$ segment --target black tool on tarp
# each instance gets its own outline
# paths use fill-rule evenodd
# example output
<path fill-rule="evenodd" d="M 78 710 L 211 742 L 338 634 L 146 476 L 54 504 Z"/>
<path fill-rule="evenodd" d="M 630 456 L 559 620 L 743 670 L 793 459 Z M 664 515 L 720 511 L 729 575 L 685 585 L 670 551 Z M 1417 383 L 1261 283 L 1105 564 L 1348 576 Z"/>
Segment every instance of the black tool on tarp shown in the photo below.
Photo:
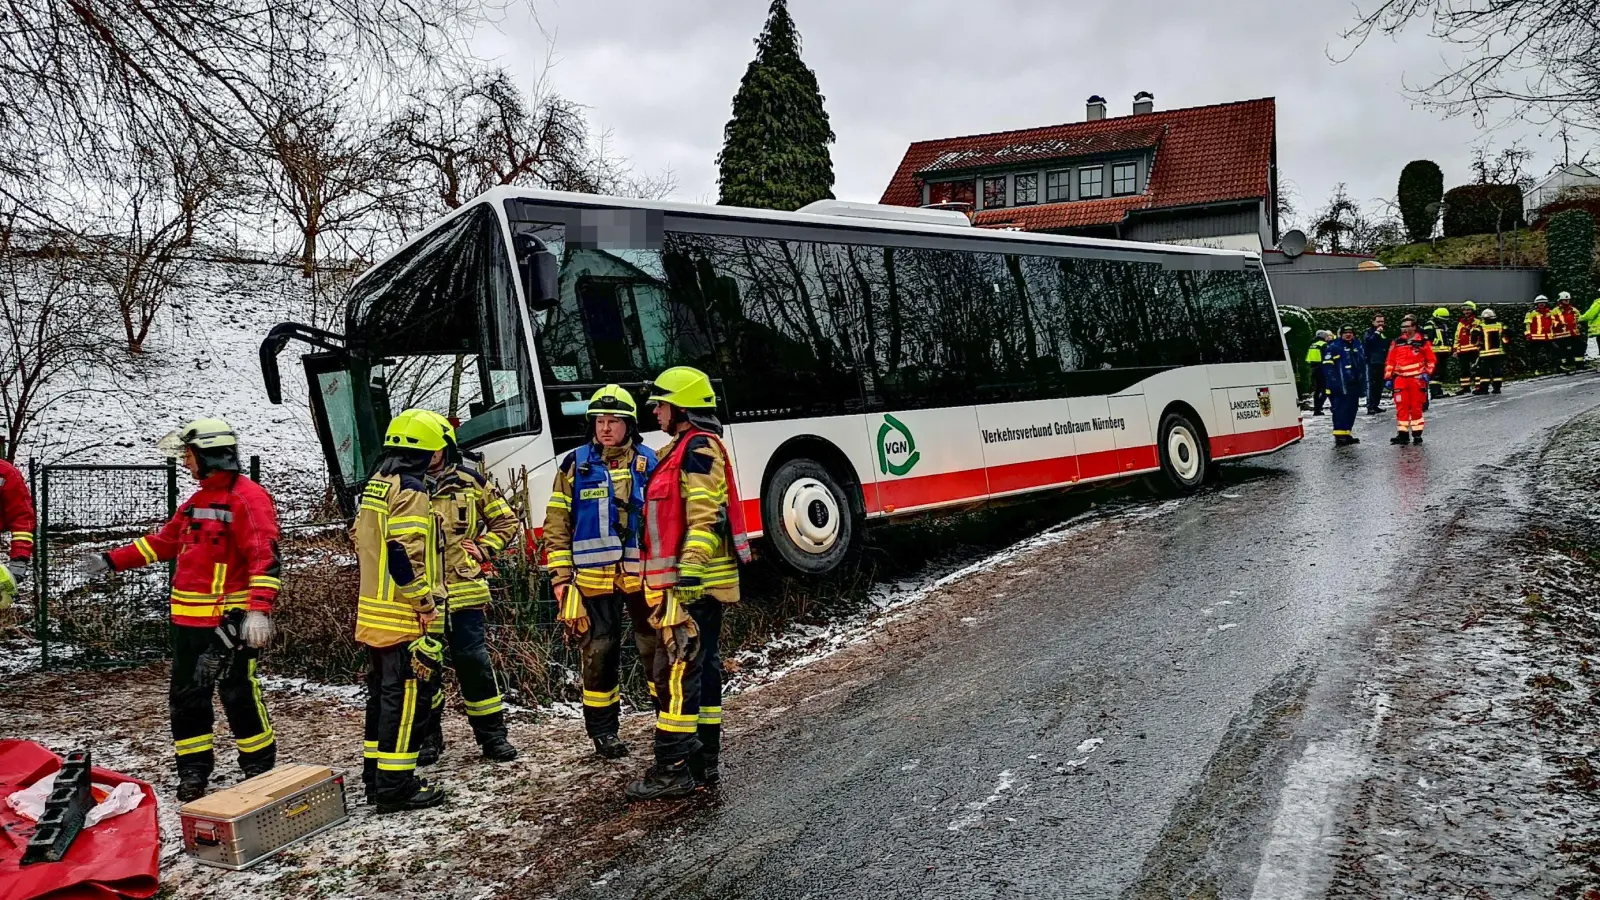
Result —
<path fill-rule="evenodd" d="M 41 862 L 60 862 L 82 830 L 87 815 L 94 805 L 91 788 L 91 765 L 89 751 L 70 752 L 56 776 L 51 794 L 46 801 L 44 812 L 37 823 L 33 837 L 29 841 L 20 862 L 23 866 Z"/>

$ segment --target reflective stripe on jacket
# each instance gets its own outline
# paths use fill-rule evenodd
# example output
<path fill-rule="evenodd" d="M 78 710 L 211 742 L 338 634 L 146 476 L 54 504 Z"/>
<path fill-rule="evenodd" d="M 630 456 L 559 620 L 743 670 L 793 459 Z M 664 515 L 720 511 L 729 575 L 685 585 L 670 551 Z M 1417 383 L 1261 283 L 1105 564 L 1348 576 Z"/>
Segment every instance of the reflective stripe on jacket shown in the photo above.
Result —
<path fill-rule="evenodd" d="M 1465 319 L 1457 324 L 1453 345 L 1455 350 L 1459 352 L 1473 352 L 1481 349 L 1481 333 L 1478 322 L 1474 319 Z"/>
<path fill-rule="evenodd" d="M 434 480 L 431 492 L 431 507 L 441 530 L 442 578 L 449 611 L 481 607 L 489 602 L 490 590 L 483 564 L 473 559 L 463 546 L 469 539 L 483 551 L 486 560 L 491 559 L 514 541 L 520 529 L 520 522 L 510 506 L 482 473 L 468 462 L 445 470 Z M 444 630 L 441 618 L 431 628 L 436 631 Z"/>
<path fill-rule="evenodd" d="M 1480 328 L 1483 339 L 1483 349 L 1481 354 L 1484 358 L 1505 355 L 1505 337 L 1503 324 L 1499 322 L 1483 323 Z"/>
<path fill-rule="evenodd" d="M 1450 333 L 1448 328 L 1439 324 L 1435 319 L 1430 318 L 1420 329 L 1425 338 L 1427 338 L 1437 355 L 1448 351 L 1450 347 L 1449 339 Z"/>
<path fill-rule="evenodd" d="M 1385 379 L 1419 377 L 1424 374 L 1431 375 L 1438 363 L 1430 343 L 1419 335 L 1411 339 L 1397 338 L 1391 345 L 1385 365 Z"/>
<path fill-rule="evenodd" d="M 1540 313 L 1536 310 L 1526 313 L 1524 321 L 1526 339 L 1532 342 L 1552 341 L 1554 324 L 1550 312 Z"/>
<path fill-rule="evenodd" d="M 408 475 L 375 475 L 364 487 L 359 510 L 351 531 L 359 563 L 359 593 L 355 637 L 362 644 L 381 648 L 409 642 L 423 635 L 418 615 L 435 609 L 439 563 L 437 528 L 426 487 L 419 477 Z"/>
<path fill-rule="evenodd" d="M 0 533 L 10 533 L 9 558 L 14 559 L 28 559 L 32 556 L 35 539 L 36 516 L 27 480 L 18 468 L 4 459 L 0 459 Z"/>
<path fill-rule="evenodd" d="M 1578 311 L 1570 305 L 1558 306 L 1550 312 L 1553 338 L 1563 338 L 1578 335 Z"/>
<path fill-rule="evenodd" d="M 160 530 L 108 553 L 116 572 L 176 559 L 170 594 L 170 615 L 176 625 L 214 628 L 227 610 L 246 608 L 269 613 L 281 586 L 281 566 L 278 549 L 279 531 L 272 499 L 262 487 L 243 475 L 219 470 L 205 477 L 196 491 Z"/>
<path fill-rule="evenodd" d="M 636 593 L 643 589 L 639 547 L 642 536 L 645 486 L 658 461 L 653 451 L 641 444 L 598 449 L 591 443 L 580 450 L 588 450 L 589 472 L 579 475 L 578 450 L 568 454 L 558 468 L 545 516 L 544 533 L 547 549 L 546 564 L 557 584 L 573 581 L 585 596 L 601 596 L 615 592 Z M 603 541 L 608 548 L 614 542 L 620 550 L 595 553 L 597 545 L 585 545 L 582 551 L 585 565 L 575 568 L 575 534 L 580 529 L 586 541 Z M 637 512 L 624 523 L 618 514 L 626 505 Z M 619 536 L 623 530 L 631 532 L 625 545 Z M 602 539 L 602 521 L 608 522 Z M 579 517 L 586 521 L 582 526 L 576 524 Z M 603 498 L 607 510 L 599 509 Z"/>
<path fill-rule="evenodd" d="M 693 427 L 675 438 L 661 453 L 661 461 L 646 490 L 644 562 L 647 597 L 658 603 L 658 592 L 676 585 L 682 578 L 698 578 L 708 594 L 724 602 L 738 601 L 738 562 L 751 559 L 736 485 L 726 451 L 716 435 Z"/>

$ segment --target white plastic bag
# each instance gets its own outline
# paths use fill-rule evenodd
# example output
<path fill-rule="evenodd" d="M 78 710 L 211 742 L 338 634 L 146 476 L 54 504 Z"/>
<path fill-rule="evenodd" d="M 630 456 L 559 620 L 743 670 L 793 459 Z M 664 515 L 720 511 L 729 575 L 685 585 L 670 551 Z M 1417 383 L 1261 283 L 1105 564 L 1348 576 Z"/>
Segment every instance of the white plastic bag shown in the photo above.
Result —
<path fill-rule="evenodd" d="M 143 798 L 143 792 L 133 783 L 125 782 L 114 787 L 98 783 L 92 785 L 93 795 L 105 797 L 86 815 L 84 828 L 88 828 L 102 821 L 136 809 Z M 6 799 L 7 804 L 21 816 L 35 822 L 44 814 L 46 801 L 53 789 L 57 774 L 51 774 L 25 789 L 9 795 Z"/>

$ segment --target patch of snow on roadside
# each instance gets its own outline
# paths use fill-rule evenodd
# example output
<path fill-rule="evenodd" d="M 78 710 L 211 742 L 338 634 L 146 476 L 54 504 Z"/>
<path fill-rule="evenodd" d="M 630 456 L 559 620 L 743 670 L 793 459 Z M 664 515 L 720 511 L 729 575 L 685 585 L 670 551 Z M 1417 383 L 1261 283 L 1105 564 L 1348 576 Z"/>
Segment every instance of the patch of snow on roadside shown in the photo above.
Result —
<path fill-rule="evenodd" d="M 954 832 L 963 830 L 981 821 L 984 811 L 1001 800 L 1003 795 L 1011 791 L 1016 781 L 1014 774 L 1007 769 L 999 773 L 998 782 L 993 792 L 982 800 L 969 802 L 965 806 L 967 813 L 948 823 L 946 831 Z"/>

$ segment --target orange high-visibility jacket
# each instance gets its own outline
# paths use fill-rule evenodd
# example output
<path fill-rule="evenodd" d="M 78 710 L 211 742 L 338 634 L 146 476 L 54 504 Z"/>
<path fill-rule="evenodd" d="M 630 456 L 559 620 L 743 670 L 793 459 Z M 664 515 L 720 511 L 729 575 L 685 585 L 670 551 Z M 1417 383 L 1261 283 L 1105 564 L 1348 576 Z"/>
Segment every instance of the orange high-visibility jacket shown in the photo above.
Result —
<path fill-rule="evenodd" d="M 1437 363 L 1437 358 L 1428 339 L 1418 334 L 1410 339 L 1398 338 L 1392 342 L 1386 361 L 1385 374 L 1386 379 L 1410 377 L 1419 377 L 1424 374 L 1432 375 Z"/>

